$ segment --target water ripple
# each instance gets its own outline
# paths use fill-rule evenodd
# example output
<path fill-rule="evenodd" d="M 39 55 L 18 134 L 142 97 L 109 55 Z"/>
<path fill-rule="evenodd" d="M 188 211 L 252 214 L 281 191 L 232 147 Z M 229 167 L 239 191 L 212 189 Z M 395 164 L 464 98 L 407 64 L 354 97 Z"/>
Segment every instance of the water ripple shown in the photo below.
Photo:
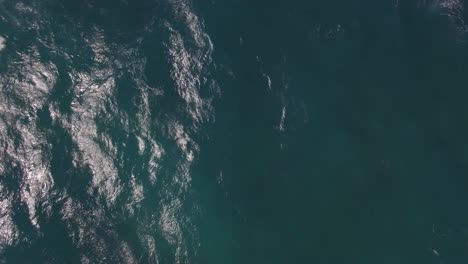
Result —
<path fill-rule="evenodd" d="M 191 189 L 191 169 L 200 151 L 197 140 L 203 130 L 203 125 L 214 118 L 212 90 L 219 89 L 207 72 L 212 63 L 213 46 L 202 22 L 193 11 L 190 2 L 169 0 L 170 14 L 147 23 L 132 43 L 118 43 L 109 37 L 106 26 L 98 23 L 86 24 L 66 12 L 60 17 L 50 16 L 47 5 L 39 2 L 29 3 L 21 2 L 0 4 L 3 8 L 0 14 L 11 29 L 10 34 L 1 32 L 0 45 L 7 66 L 0 76 L 0 96 L 5 99 L 0 103 L 0 176 L 0 252 L 14 252 L 15 246 L 24 244 L 48 247 L 38 244 L 45 235 L 43 226 L 55 221 L 63 224 L 66 234 L 59 234 L 69 241 L 81 263 L 113 262 L 118 263 L 138 263 L 142 259 L 157 264 L 161 258 L 158 253 L 159 248 L 170 246 L 174 263 L 187 263 L 199 245 L 193 242 L 197 235 L 197 227 L 192 223 L 195 207 L 186 203 Z M 148 84 L 147 59 L 145 52 L 140 46 L 146 35 L 165 30 L 168 34 L 162 41 L 172 83 L 164 86 L 152 86 Z M 181 100 L 167 109 L 160 109 L 158 105 L 168 99 L 165 92 L 172 88 Z M 124 223 L 136 223 L 133 227 L 139 245 L 118 228 Z M 19 223 L 14 216 L 23 210 L 27 213 L 27 224 Z M 190 119 L 180 119 L 172 113 L 181 111 Z M 24 225 L 33 227 L 35 233 L 27 232 Z"/>

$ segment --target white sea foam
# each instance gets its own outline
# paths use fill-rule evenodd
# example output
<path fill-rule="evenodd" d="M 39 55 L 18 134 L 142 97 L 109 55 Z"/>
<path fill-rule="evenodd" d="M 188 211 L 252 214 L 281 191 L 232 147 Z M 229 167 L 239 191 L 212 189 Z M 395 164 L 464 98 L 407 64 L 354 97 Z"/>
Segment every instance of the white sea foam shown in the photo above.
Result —
<path fill-rule="evenodd" d="M 6 42 L 4 38 L 1 36 L 0 37 L 0 51 L 4 49 L 6 44 L 4 43 Z"/>

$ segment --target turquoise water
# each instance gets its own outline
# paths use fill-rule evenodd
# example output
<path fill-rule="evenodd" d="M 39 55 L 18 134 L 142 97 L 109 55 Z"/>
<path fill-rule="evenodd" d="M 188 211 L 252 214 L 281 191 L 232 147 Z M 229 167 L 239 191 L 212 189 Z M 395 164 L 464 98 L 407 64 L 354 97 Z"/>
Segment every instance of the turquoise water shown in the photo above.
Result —
<path fill-rule="evenodd" d="M 457 0 L 389 1 L 288 1 L 90 0 L 76 1 L 54 0 L 0 1 L 0 263 L 357 263 L 361 264 L 388 263 L 466 263 L 468 259 L 468 99 L 466 3 Z"/>

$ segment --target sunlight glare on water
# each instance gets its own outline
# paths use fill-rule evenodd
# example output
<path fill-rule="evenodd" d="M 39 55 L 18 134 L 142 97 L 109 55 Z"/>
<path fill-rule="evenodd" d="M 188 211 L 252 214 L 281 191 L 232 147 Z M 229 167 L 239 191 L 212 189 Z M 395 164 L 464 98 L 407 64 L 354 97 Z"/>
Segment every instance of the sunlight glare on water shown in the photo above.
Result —
<path fill-rule="evenodd" d="M 245 1 L 140 0 L 130 1 L 94 0 L 0 0 L 0 263 L 209 263 L 329 263 L 403 263 L 468 263 L 468 214 L 465 208 L 468 201 L 467 83 L 468 53 L 467 3 L 457 0 L 397 1 L 348 0 L 328 1 Z"/>

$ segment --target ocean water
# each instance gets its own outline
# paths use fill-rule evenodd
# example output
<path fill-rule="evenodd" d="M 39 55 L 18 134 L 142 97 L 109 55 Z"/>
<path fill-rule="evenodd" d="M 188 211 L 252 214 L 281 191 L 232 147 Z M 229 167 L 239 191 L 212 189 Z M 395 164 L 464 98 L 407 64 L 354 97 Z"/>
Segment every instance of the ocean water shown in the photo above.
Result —
<path fill-rule="evenodd" d="M 461 0 L 316 0 L 304 1 L 220 0 L 0 0 L 0 263 L 216 263 L 419 264 L 455 264 L 468 263 L 468 59 L 468 3 Z"/>

